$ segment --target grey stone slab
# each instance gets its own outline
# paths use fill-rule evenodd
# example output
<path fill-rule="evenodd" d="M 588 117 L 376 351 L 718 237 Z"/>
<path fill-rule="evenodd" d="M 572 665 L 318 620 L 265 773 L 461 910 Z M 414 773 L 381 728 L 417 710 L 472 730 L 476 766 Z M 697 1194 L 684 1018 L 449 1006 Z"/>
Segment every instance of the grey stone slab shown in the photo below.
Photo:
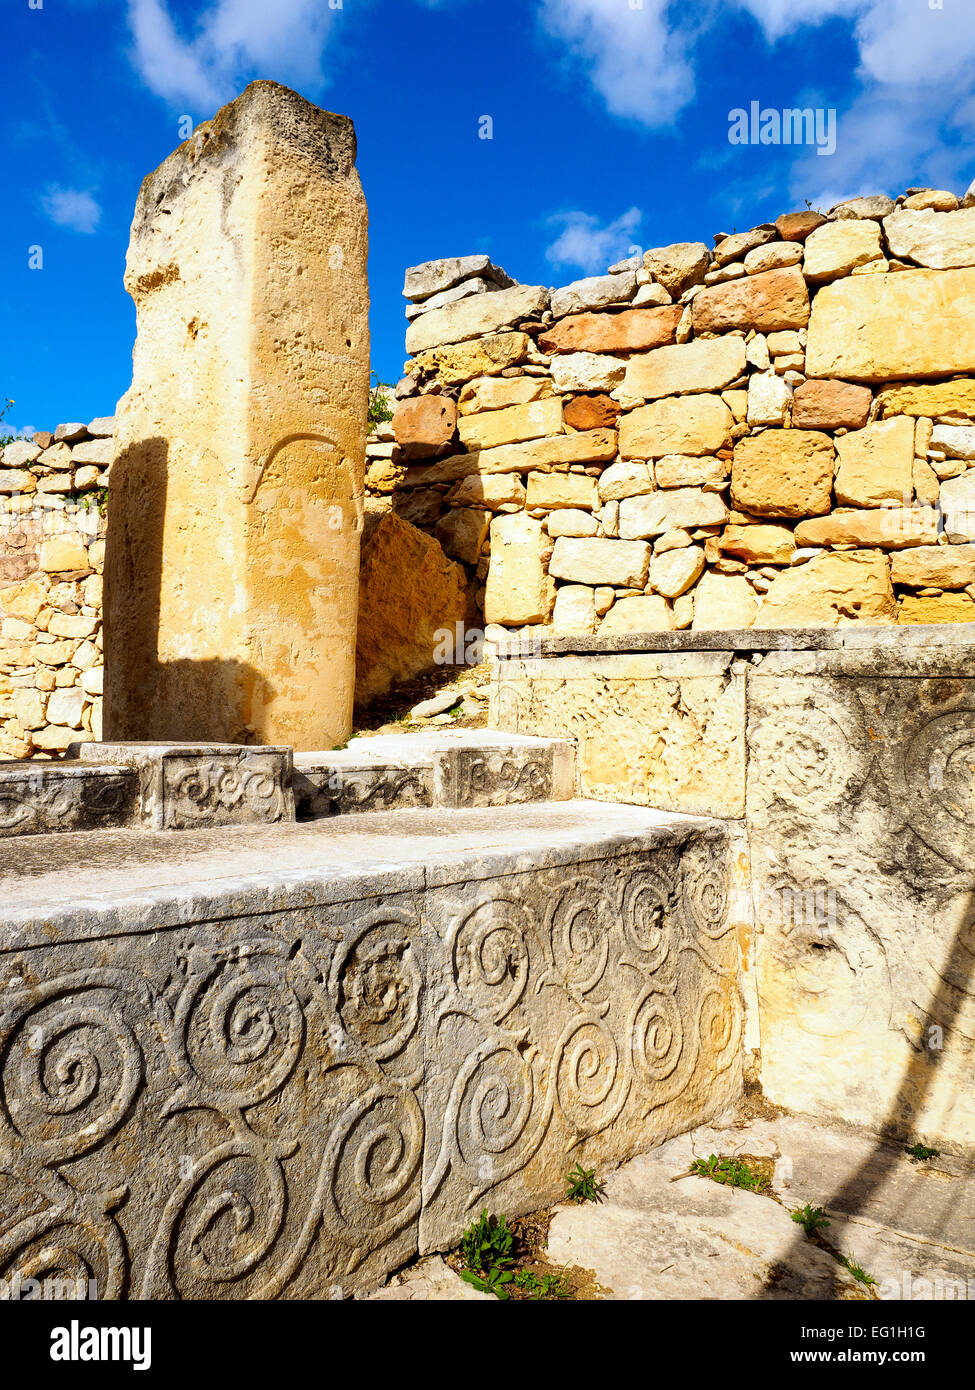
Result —
<path fill-rule="evenodd" d="M 585 654 L 613 654 L 649 652 L 729 651 L 733 652 L 816 651 L 874 648 L 897 652 L 917 649 L 955 647 L 972 649 L 975 645 L 972 624 L 905 625 L 875 626 L 851 624 L 837 628 L 707 630 L 595 635 L 558 635 L 545 631 L 498 641 L 495 646 L 499 660 L 572 653 Z"/>
<path fill-rule="evenodd" d="M 139 787 L 137 773 L 119 768 L 20 761 L 0 764 L 0 838 L 93 829 L 106 826 L 121 826 L 137 822 L 139 815 Z"/>
<path fill-rule="evenodd" d="M 287 747 L 254 747 L 223 744 L 163 743 L 88 743 L 72 745 L 72 752 L 83 762 L 136 770 L 139 779 L 142 823 L 155 829 L 178 830 L 238 824 L 273 823 L 296 818 L 292 783 L 292 750 Z"/>
<path fill-rule="evenodd" d="M 747 680 L 747 819 L 757 931 L 757 976 L 764 1088 L 772 1100 L 791 1109 L 840 1119 L 945 1146 L 975 1144 L 975 1097 L 969 1060 L 975 1043 L 975 955 L 972 950 L 975 886 L 975 680 L 957 678 L 950 652 L 940 675 L 928 665 L 916 674 L 767 673 L 764 666 Z"/>
<path fill-rule="evenodd" d="M 573 803 L 464 811 L 414 810 L 296 824 L 224 827 L 181 837 L 146 829 L 31 836 L 0 852 L 0 887 L 6 904 L 0 946 L 0 1254 L 5 1274 L 35 1271 L 52 1257 L 85 1270 L 105 1298 L 323 1298 L 369 1289 L 431 1241 L 453 1239 L 480 1198 L 523 1210 L 545 1203 L 567 1165 L 567 1147 L 618 1161 L 670 1127 L 686 1127 L 734 1099 L 741 1081 L 735 952 L 726 912 L 725 835 L 720 826 L 638 810 Z M 505 1119 L 505 1065 L 530 1069 L 536 1086 L 525 1129 Z M 484 1126 L 498 1169 L 469 1186 L 471 1124 Z"/>
<path fill-rule="evenodd" d="M 400 760 L 344 750 L 327 754 L 296 754 L 295 759 L 294 786 L 297 820 L 309 820 L 327 816 L 432 806 L 434 802 L 434 766 L 432 758 Z"/>
<path fill-rule="evenodd" d="M 431 1138 L 426 1151 L 420 1251 L 449 1248 L 483 1207 L 518 1215 L 563 1197 L 568 1169 L 576 1162 L 605 1169 L 634 1154 L 650 1133 L 661 1139 L 726 1110 L 739 1092 L 740 1023 L 735 945 L 727 912 L 726 838 L 722 830 L 694 834 L 682 847 L 660 846 L 651 854 L 588 858 L 584 863 L 503 876 L 472 891 L 450 888 L 428 895 L 426 911 L 434 933 L 428 945 L 427 1067 L 424 1096 Z"/>

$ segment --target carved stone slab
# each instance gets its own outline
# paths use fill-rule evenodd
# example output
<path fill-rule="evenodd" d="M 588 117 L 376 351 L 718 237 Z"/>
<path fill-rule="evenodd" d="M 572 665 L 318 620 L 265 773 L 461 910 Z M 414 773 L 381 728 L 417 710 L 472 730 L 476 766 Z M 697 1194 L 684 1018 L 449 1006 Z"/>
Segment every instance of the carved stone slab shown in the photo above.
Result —
<path fill-rule="evenodd" d="M 90 743 L 74 745 L 82 762 L 132 769 L 138 774 L 142 824 L 155 829 L 175 830 L 249 824 L 268 824 L 295 819 L 291 748 L 189 744 Z"/>
<path fill-rule="evenodd" d="M 434 774 L 434 804 L 445 807 L 483 807 L 565 800 L 574 794 L 575 748 L 571 741 L 564 738 L 537 737 L 516 732 L 476 729 L 385 736 L 353 740 L 352 747 L 362 744 L 373 755 L 394 757 L 398 760 L 432 762 Z"/>
<path fill-rule="evenodd" d="M 94 1282 L 101 1298 L 328 1298 L 368 1288 L 420 1250 L 451 1242 L 483 1205 L 515 1215 L 553 1200 L 573 1160 L 612 1162 L 719 1114 L 740 1090 L 739 1011 L 734 949 L 725 911 L 725 835 L 721 826 L 624 807 L 570 802 L 557 807 L 391 814 L 173 836 L 144 830 L 90 833 L 84 859 L 67 868 L 63 837 L 27 837 L 0 881 L 8 905 L 0 945 L 0 1276 L 43 1278 L 66 1271 Z M 51 866 L 54 841 L 65 862 Z"/>
<path fill-rule="evenodd" d="M 0 763 L 0 837 L 83 830 L 136 823 L 139 812 L 139 786 L 137 773 L 120 768 L 29 762 Z"/>
<path fill-rule="evenodd" d="M 956 676 L 950 651 L 931 649 L 910 669 L 907 653 L 822 653 L 769 657 L 748 681 L 748 823 L 759 946 L 758 981 L 763 1086 L 772 1101 L 804 1112 L 826 1114 L 898 1136 L 966 1144 L 975 1143 L 975 935 L 975 679 Z"/>
<path fill-rule="evenodd" d="M 329 753 L 296 754 L 295 759 L 294 788 L 297 819 L 309 820 L 332 815 L 426 807 L 434 805 L 434 774 L 432 758 L 400 760 L 390 757 L 370 757 L 364 753 L 340 750 Z"/>

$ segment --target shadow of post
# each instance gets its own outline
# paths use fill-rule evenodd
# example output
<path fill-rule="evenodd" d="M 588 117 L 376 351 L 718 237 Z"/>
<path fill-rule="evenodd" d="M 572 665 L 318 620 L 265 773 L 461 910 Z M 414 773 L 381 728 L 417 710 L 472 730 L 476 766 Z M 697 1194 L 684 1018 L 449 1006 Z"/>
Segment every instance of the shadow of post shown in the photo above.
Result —
<path fill-rule="evenodd" d="M 177 741 L 258 744 L 264 742 L 263 714 L 275 693 L 262 673 L 235 657 L 160 659 L 160 643 L 164 588 L 174 577 L 165 574 L 168 482 L 168 446 L 165 439 L 157 436 L 127 447 L 113 461 L 108 505 L 103 616 L 105 676 L 102 737 L 106 741 Z M 199 588 L 199 632 L 204 631 L 209 598 L 204 589 L 206 576 L 187 572 L 178 577 L 179 584 Z M 179 636 L 170 630 L 166 635 L 170 644 Z"/>

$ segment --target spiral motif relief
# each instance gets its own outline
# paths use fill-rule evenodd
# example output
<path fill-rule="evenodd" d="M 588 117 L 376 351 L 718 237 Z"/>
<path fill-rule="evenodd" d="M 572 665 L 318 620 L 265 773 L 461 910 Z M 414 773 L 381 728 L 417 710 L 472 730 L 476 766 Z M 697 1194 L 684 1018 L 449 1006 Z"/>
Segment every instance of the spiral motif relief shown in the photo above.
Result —
<path fill-rule="evenodd" d="M 559 1042 L 553 1065 L 560 1110 L 579 1133 L 597 1132 L 611 1122 L 625 1103 L 627 1088 L 621 1075 L 619 1052 L 616 1040 L 604 1020 L 581 1015 L 568 1026 Z"/>
<path fill-rule="evenodd" d="M 752 764 L 768 795 L 783 800 L 794 807 L 819 814 L 855 794 L 867 776 L 872 760 L 861 709 L 852 701 L 844 703 L 816 690 L 802 707 L 773 707 L 747 731 Z"/>
<path fill-rule="evenodd" d="M 333 971 L 339 1014 L 348 1033 L 363 1044 L 379 1061 L 388 1060 L 401 1051 L 417 1029 L 420 991 L 420 975 L 415 961 L 411 937 L 412 924 L 405 915 L 380 918 L 370 923 L 346 951 L 336 955 Z"/>
<path fill-rule="evenodd" d="M 323 1164 L 327 1173 L 326 1219 L 333 1230 L 356 1233 L 358 1241 L 368 1231 L 370 1244 L 380 1245 L 415 1218 L 419 1209 L 419 1177 L 423 1154 L 424 1120 L 416 1096 L 406 1088 L 400 1091 L 372 1089 L 345 1111 L 334 1125 Z"/>
<path fill-rule="evenodd" d="M 693 930 L 712 940 L 717 940 L 728 932 L 731 926 L 728 914 L 729 892 L 729 870 L 724 853 L 715 846 L 703 845 L 694 847 L 686 851 L 682 861 L 683 895 L 684 907 Z"/>
<path fill-rule="evenodd" d="M 549 912 L 547 927 L 557 968 L 568 985 L 584 995 L 593 989 L 604 976 L 609 958 L 609 935 L 611 919 L 605 890 L 597 880 L 587 875 L 573 875 L 560 886 L 556 900 Z"/>
<path fill-rule="evenodd" d="M 118 1008 L 118 999 L 100 984 L 98 973 L 69 977 L 50 984 L 40 992 L 49 996 L 21 1013 L 7 1039 L 0 1076 L 1 1109 L 7 1124 L 20 1140 L 33 1146 L 44 1163 L 60 1162 L 77 1157 L 98 1146 L 126 1117 L 143 1080 L 143 1059 L 139 1044 Z M 119 982 L 114 972 L 105 972 L 114 986 Z"/>
<path fill-rule="evenodd" d="M 650 972 L 658 970 L 670 954 L 672 933 L 671 913 L 676 901 L 676 891 L 672 881 L 667 878 L 662 871 L 649 864 L 633 870 L 627 877 L 623 890 L 620 909 L 624 934 L 627 945 L 636 953 L 641 969 Z"/>
<path fill-rule="evenodd" d="M 305 1028 L 303 1004 L 296 993 L 280 943 L 261 942 L 246 952 L 214 957 L 207 972 L 191 976 L 182 994 L 176 1012 L 173 1039 L 179 1050 L 179 1066 L 202 1086 L 215 1107 L 233 1109 L 256 1105 L 281 1089 L 293 1071 L 303 1048 Z"/>
<path fill-rule="evenodd" d="M 124 1240 L 116 1222 L 91 1204 L 80 1201 L 77 1215 L 58 1209 L 49 1209 L 20 1223 L 0 1236 L 0 1281 L 8 1287 L 34 1280 L 59 1286 L 61 1297 L 87 1299 L 90 1285 L 98 1300 L 117 1300 L 125 1295 L 128 1258 Z"/>
<path fill-rule="evenodd" d="M 975 848 L 975 710 L 957 710 L 932 719 L 915 734 L 905 750 L 903 767 L 902 809 L 913 830 L 926 845 L 957 868 L 970 869 Z"/>
<path fill-rule="evenodd" d="M 632 1066 L 638 1083 L 642 1083 L 641 1088 L 658 1084 L 672 1075 L 680 1062 L 684 1047 L 684 1029 L 679 1006 L 673 994 L 648 987 L 640 996 L 633 1011 L 629 1029 Z"/>
<path fill-rule="evenodd" d="M 526 908 L 507 898 L 497 898 L 482 903 L 461 920 L 453 934 L 452 957 L 454 976 L 460 989 L 471 1001 L 476 1009 L 497 1023 L 501 1022 L 519 1002 L 528 982 L 530 963 L 528 936 L 534 923 Z"/>

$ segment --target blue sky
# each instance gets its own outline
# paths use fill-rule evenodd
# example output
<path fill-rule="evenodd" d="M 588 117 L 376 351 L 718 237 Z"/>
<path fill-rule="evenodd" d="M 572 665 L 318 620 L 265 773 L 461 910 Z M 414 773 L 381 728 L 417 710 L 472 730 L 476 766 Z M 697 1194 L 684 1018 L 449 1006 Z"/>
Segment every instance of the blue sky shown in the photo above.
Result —
<path fill-rule="evenodd" d="M 370 210 L 373 364 L 383 379 L 396 379 L 404 362 L 403 268 L 423 260 L 484 250 L 521 282 L 555 285 L 601 270 L 631 249 L 740 229 L 810 203 L 825 206 L 851 195 L 932 185 L 962 192 L 975 177 L 975 0 L 203 0 L 4 0 L 4 39 L 0 70 L 6 198 L 0 233 L 4 332 L 0 341 L 0 394 L 17 402 L 3 428 L 42 428 L 110 413 L 129 383 L 135 312 L 121 285 L 129 225 L 140 182 L 180 141 L 180 119 L 202 121 L 256 77 L 275 78 L 356 122 L 360 171 Z M 823 157 L 812 147 L 729 144 L 729 113 L 756 100 L 763 108 L 816 107 L 836 110 L 836 152 Z M 479 139 L 483 116 L 492 117 L 493 139 Z M 31 248 L 40 247 L 43 267 L 30 269 Z"/>

